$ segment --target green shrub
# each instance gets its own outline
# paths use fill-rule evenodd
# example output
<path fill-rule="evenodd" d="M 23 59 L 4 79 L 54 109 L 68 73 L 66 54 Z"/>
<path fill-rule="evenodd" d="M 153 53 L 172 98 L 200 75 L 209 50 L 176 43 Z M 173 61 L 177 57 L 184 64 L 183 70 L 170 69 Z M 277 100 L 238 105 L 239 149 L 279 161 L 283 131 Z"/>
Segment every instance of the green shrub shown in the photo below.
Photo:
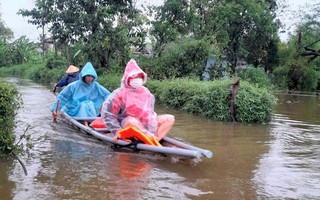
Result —
<path fill-rule="evenodd" d="M 15 65 L 7 67 L 1 67 L 0 70 L 0 74 L 3 76 L 10 76 L 25 77 L 26 71 L 27 71 L 26 64 L 22 64 L 24 65 Z"/>
<path fill-rule="evenodd" d="M 304 77 L 303 78 L 302 86 L 301 87 L 303 91 L 315 91 L 318 85 L 319 75 L 319 71 L 317 71 L 313 69 L 307 69 Z"/>
<path fill-rule="evenodd" d="M 188 79 L 183 79 L 161 80 L 163 81 L 149 79 L 146 85 L 156 98 L 156 104 L 171 108 L 182 110 L 192 114 L 204 116 L 208 118 L 223 121 L 231 121 L 230 106 L 231 96 L 230 85 L 236 81 L 231 79 L 201 82 L 193 79 Z M 276 102 L 276 99 L 271 90 L 251 84 L 246 81 L 240 81 L 240 87 L 237 94 L 235 102 L 236 110 L 236 119 L 238 122 L 251 123 L 265 123 L 270 121 L 273 113 Z M 102 76 L 99 78 L 99 82 L 111 91 L 119 87 L 121 76 L 116 76 L 108 74 L 107 76 Z"/>
<path fill-rule="evenodd" d="M 60 68 L 58 67 L 63 66 L 67 67 L 68 66 L 68 62 L 64 56 L 59 55 L 55 55 L 54 52 L 49 52 L 51 53 L 48 53 L 47 57 L 45 67 L 49 69 Z"/>
<path fill-rule="evenodd" d="M 12 86 L 2 82 L 0 82 L 0 156 L 2 156 L 18 150 L 18 147 L 14 145 L 15 140 L 15 136 L 13 132 L 14 128 L 14 118 L 16 114 L 17 109 L 19 109 L 22 104 L 22 103 L 20 95 L 16 89 Z"/>
<path fill-rule="evenodd" d="M 190 113 L 221 121 L 231 121 L 230 108 L 231 94 L 229 89 L 231 84 L 235 82 L 233 79 L 225 80 L 220 80 L 201 82 L 189 79 L 174 79 L 176 80 L 156 81 L 150 80 L 147 85 L 151 91 L 155 94 L 158 104 L 168 107 L 185 110 Z M 245 81 L 240 81 L 240 87 L 237 94 L 235 103 L 236 109 L 236 118 L 238 122 L 253 123 L 264 123 L 270 121 L 277 100 L 270 90 L 255 86 Z"/>
<path fill-rule="evenodd" d="M 122 76 L 118 75 L 115 75 L 106 74 L 99 76 L 98 74 L 98 82 L 106 88 L 111 92 L 119 87 L 120 87 L 120 83 Z"/>
<path fill-rule="evenodd" d="M 308 64 L 307 60 L 303 59 L 295 61 L 293 61 L 287 64 L 287 66 L 283 67 L 279 67 L 280 69 L 276 68 L 279 70 L 274 70 L 274 74 L 278 76 L 277 78 L 283 79 L 287 79 L 286 85 L 289 90 L 306 91 L 315 91 L 317 88 L 319 79 L 317 66 L 313 66 Z"/>
<path fill-rule="evenodd" d="M 241 69 L 237 72 L 238 77 L 242 78 L 241 79 L 241 80 L 245 80 L 259 87 L 264 87 L 272 89 L 273 87 L 271 80 L 262 68 L 256 68 L 252 66 L 248 66 L 248 67 Z"/>
<path fill-rule="evenodd" d="M 205 63 L 207 59 L 209 50 L 209 44 L 203 40 L 185 39 L 178 43 L 174 43 L 167 46 L 165 50 L 162 52 L 161 57 L 155 57 L 149 58 L 145 57 L 139 58 L 139 66 L 143 69 L 152 77 L 159 80 L 164 79 L 171 78 L 192 77 L 196 78 L 200 80 L 201 75 L 205 67 Z"/>
<path fill-rule="evenodd" d="M 288 67 L 282 66 L 283 67 L 278 67 L 273 70 L 273 72 L 272 81 L 276 89 L 278 89 L 282 90 L 287 89 L 288 85 L 288 71 L 289 71 Z"/>
<path fill-rule="evenodd" d="M 268 89 L 264 88 L 258 88 L 252 85 L 247 82 L 242 81 L 241 86 L 238 92 L 236 99 L 236 115 L 237 121 L 244 122 L 257 123 L 261 123 L 270 122 L 272 114 L 274 110 L 274 106 L 276 105 L 276 98 Z"/>

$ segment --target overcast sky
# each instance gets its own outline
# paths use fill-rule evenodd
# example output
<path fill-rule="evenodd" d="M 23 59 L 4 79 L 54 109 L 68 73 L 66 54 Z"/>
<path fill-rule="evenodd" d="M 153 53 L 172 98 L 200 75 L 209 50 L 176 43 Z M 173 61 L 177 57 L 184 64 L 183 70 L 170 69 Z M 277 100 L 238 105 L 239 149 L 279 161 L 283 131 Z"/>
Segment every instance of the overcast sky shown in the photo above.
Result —
<path fill-rule="evenodd" d="M 27 18 L 23 18 L 22 16 L 15 14 L 17 13 L 19 9 L 26 9 L 30 10 L 35 7 L 34 6 L 34 0 L 0 0 L 0 7 L 1 17 L 2 19 L 5 23 L 14 33 L 15 39 L 19 38 L 20 36 L 25 35 L 32 41 L 38 41 L 39 39 L 39 34 L 41 33 L 41 29 L 37 30 L 37 27 L 33 25 L 29 24 Z"/>
<path fill-rule="evenodd" d="M 39 36 L 42 31 L 35 26 L 28 23 L 28 19 L 16 14 L 19 9 L 26 9 L 31 10 L 34 6 L 35 0 L 0 0 L 0 10 L 2 19 L 5 23 L 14 33 L 15 39 L 16 39 L 25 34 L 30 40 L 35 42 L 39 40 Z M 298 10 L 301 6 L 305 5 L 308 1 L 313 3 L 320 2 L 320 0 L 287 0 L 291 6 L 291 10 Z M 150 2 L 154 3 L 158 5 L 161 4 L 162 0 L 154 0 L 150 1 L 146 0 L 139 0 L 139 2 Z M 287 39 L 286 34 L 282 34 L 280 38 Z"/>

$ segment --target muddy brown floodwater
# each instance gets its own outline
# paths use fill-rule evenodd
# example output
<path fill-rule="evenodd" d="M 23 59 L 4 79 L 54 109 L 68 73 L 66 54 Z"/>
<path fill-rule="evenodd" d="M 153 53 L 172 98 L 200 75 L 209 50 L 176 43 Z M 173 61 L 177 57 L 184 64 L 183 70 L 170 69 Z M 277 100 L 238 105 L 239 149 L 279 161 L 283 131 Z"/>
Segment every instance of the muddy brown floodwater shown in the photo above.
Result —
<path fill-rule="evenodd" d="M 173 157 L 165 157 L 152 154 L 123 152 L 114 150 L 109 146 L 89 136 L 76 131 L 59 118 L 57 123 L 53 123 L 50 108 L 55 97 L 50 88 L 22 79 L 5 77 L 5 81 L 16 85 L 23 98 L 24 106 L 18 113 L 16 117 L 17 126 L 15 130 L 17 136 L 21 135 L 27 127 L 34 147 L 21 157 L 27 167 L 28 175 L 25 175 L 21 166 L 16 160 L 2 159 L 0 165 L 0 187 L 1 199 L 29 200 L 58 199 L 132 199 L 202 199 L 236 199 L 320 199 L 320 101 L 318 96 L 303 96 L 277 95 L 279 99 L 277 109 L 270 123 L 262 125 L 240 124 L 234 124 L 227 122 L 218 122 L 183 112 L 156 106 L 156 112 L 175 114 L 176 123 L 169 136 L 214 152 L 213 159 L 198 159 L 186 160 Z"/>

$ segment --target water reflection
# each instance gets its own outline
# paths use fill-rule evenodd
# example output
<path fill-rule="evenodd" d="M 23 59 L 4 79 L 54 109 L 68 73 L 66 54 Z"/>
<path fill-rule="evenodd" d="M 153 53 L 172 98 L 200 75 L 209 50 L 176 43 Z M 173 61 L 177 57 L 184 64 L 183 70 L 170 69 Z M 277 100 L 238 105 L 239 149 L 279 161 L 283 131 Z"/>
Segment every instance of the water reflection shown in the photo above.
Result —
<path fill-rule="evenodd" d="M 256 171 L 253 180 L 257 188 L 257 193 L 261 196 L 268 196 L 268 198 L 277 199 L 318 199 L 320 196 L 320 140 L 320 125 L 311 124 L 305 121 L 291 120 L 286 115 L 276 114 L 273 121 L 270 125 L 270 133 L 273 137 L 270 143 L 270 149 L 268 153 L 263 155 Z"/>
<path fill-rule="evenodd" d="M 11 167 L 13 165 L 14 161 L 12 158 L 0 158 L 0 193 L 2 197 L 10 197 L 12 193 L 12 191 L 15 187 L 16 186 L 15 181 L 10 180 L 10 178 L 8 178 L 8 174 L 12 174 Z"/>
<path fill-rule="evenodd" d="M 282 114 L 289 118 L 291 120 L 297 120 L 303 122 L 309 122 L 309 125 L 316 124 L 320 124 L 320 96 L 294 95 L 278 95 L 279 102 L 278 100 L 279 104 L 277 108 L 277 112 L 278 114 Z"/>
<path fill-rule="evenodd" d="M 142 192 L 148 189 L 148 178 L 151 173 L 153 168 L 146 162 L 141 160 L 134 156 L 127 153 L 116 153 L 112 158 L 112 162 L 109 162 L 106 168 L 106 173 L 108 174 L 108 178 L 113 181 L 108 185 L 108 190 L 109 190 L 108 194 L 111 199 L 139 199 L 140 196 L 143 196 Z"/>

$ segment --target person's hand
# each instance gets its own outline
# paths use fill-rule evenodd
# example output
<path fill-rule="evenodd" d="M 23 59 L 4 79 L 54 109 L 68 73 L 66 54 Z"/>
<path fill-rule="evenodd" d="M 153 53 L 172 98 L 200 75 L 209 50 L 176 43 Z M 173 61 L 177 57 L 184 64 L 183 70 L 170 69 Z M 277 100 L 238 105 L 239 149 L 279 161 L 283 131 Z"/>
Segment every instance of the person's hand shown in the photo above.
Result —
<path fill-rule="evenodd" d="M 120 139 L 120 135 L 118 131 L 117 131 L 114 137 L 113 136 L 113 141 L 115 142 L 119 141 L 117 140 Z"/>
<path fill-rule="evenodd" d="M 53 111 L 52 114 L 53 118 L 56 119 L 58 115 L 58 111 Z"/>
<path fill-rule="evenodd" d="M 55 83 L 54 82 L 53 87 L 56 87 L 57 85 L 57 83 Z"/>

